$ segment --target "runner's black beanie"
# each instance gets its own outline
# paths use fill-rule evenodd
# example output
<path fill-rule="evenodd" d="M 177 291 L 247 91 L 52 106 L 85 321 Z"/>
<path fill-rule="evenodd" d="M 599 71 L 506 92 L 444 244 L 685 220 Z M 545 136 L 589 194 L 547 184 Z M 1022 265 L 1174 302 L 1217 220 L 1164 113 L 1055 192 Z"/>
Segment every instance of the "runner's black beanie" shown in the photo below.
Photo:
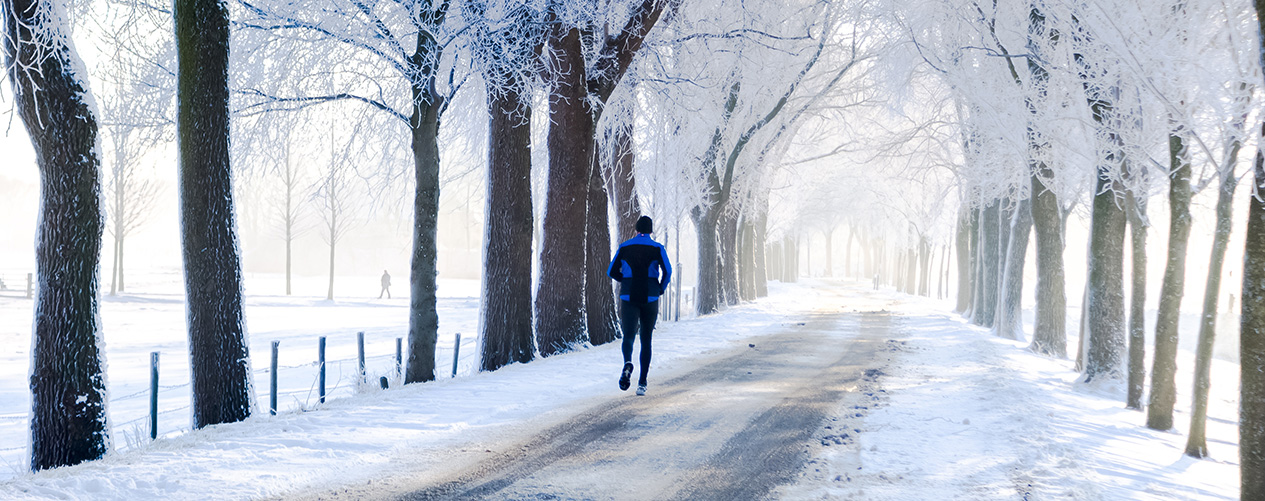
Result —
<path fill-rule="evenodd" d="M 651 218 L 643 215 L 637 221 L 635 225 L 635 230 L 639 233 L 648 234 L 652 233 L 653 227 L 653 223 Z"/>

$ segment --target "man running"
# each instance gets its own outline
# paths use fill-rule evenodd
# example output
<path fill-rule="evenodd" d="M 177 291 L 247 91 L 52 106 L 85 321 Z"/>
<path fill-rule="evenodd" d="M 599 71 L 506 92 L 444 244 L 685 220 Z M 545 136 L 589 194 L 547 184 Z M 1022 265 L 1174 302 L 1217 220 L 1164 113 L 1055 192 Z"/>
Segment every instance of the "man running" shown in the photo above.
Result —
<path fill-rule="evenodd" d="M 634 368 L 632 362 L 633 340 L 640 324 L 640 374 L 636 394 L 640 396 L 646 393 L 647 375 L 652 353 L 651 347 L 652 333 L 658 313 L 658 297 L 668 288 L 672 271 L 664 246 L 650 238 L 653 228 L 652 218 L 642 215 L 637 221 L 635 227 L 637 235 L 620 245 L 608 269 L 608 275 L 620 283 L 620 313 L 623 336 L 622 349 L 624 364 L 619 382 L 620 390 L 629 389 L 631 375 Z"/>

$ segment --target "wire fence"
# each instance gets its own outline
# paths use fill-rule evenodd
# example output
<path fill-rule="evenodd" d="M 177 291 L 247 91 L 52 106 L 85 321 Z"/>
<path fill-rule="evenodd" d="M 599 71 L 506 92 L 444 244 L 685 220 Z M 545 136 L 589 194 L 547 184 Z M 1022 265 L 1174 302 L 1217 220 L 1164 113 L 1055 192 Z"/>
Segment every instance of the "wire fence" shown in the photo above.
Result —
<path fill-rule="evenodd" d="M 301 362 L 277 366 L 276 413 L 315 411 L 322 402 L 400 385 L 403 381 L 402 339 L 392 337 L 388 343 L 365 337 L 363 363 L 359 355 L 324 360 L 324 369 L 327 383 L 322 401 L 319 386 L 322 368 L 315 342 L 310 346 L 301 346 L 290 339 L 277 348 L 286 351 L 290 360 L 295 358 L 294 352 L 304 352 Z M 145 445 L 152 438 L 169 438 L 192 431 L 191 418 L 179 419 L 179 414 L 191 415 L 190 381 L 162 385 L 161 372 L 159 384 L 109 398 L 111 436 L 116 438 L 114 450 L 122 451 Z M 466 336 L 456 333 L 435 347 L 436 378 L 444 379 L 477 373 L 480 354 L 477 336 Z M 679 300 L 675 291 L 662 297 L 668 307 L 659 309 L 662 320 L 674 321 L 693 309 L 694 290 L 684 289 Z M 272 410 L 272 366 L 253 369 L 254 390 L 259 398 L 261 412 Z M 27 412 L 0 414 L 0 427 L 26 426 L 29 416 Z M 13 453 L 27 450 L 27 443 L 0 448 L 0 460 L 15 468 Z M 122 378 L 133 386 L 146 378 Z M 155 412 L 159 426 L 151 429 Z M 344 344 L 337 352 L 350 351 Z"/>
<path fill-rule="evenodd" d="M 181 419 L 179 414 L 190 415 L 190 381 L 173 384 L 159 384 L 155 390 L 147 385 L 144 389 L 109 398 L 111 437 L 134 437 L 116 442 L 115 449 L 121 451 L 144 445 L 152 434 L 160 438 L 178 436 L 192 430 L 191 419 Z M 373 349 L 372 354 L 366 353 L 362 363 L 359 355 L 325 360 L 324 367 L 328 381 L 324 401 L 372 391 L 380 391 L 379 378 L 386 377 L 390 387 L 398 386 L 403 380 L 402 353 L 396 352 L 396 338 L 391 338 L 389 344 L 366 339 L 366 350 Z M 318 383 L 321 369 L 314 343 L 309 349 L 291 342 L 278 349 L 311 352 L 310 360 L 278 366 L 277 413 L 315 410 L 320 404 Z M 474 336 L 463 337 L 458 334 L 448 342 L 436 346 L 436 378 L 460 377 L 477 371 L 478 341 Z M 268 411 L 272 388 L 268 382 L 271 377 L 272 367 L 252 369 L 255 390 L 259 398 L 261 411 Z M 24 426 L 29 418 L 28 412 L 0 414 L 0 426 Z M 0 450 L 0 454 L 25 451 L 27 444 L 6 444 Z M 159 427 L 150 431 L 150 424 L 156 409 Z M 150 399 L 157 396 L 157 409 L 150 407 Z M 448 366 L 454 359 L 454 346 L 458 347 L 455 365 Z M 383 353 L 382 346 L 388 346 L 390 351 Z"/>

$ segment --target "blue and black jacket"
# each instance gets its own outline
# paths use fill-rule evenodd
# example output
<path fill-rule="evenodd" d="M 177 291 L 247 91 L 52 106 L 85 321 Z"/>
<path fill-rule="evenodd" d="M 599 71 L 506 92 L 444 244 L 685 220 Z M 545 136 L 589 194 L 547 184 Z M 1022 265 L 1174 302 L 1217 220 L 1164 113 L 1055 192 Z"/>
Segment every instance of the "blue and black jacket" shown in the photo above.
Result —
<path fill-rule="evenodd" d="M 645 303 L 657 301 L 662 292 L 666 290 L 671 279 L 672 269 L 665 250 L 661 244 L 653 240 L 646 234 L 640 234 L 620 244 L 608 269 L 608 275 L 620 283 L 620 299 L 634 303 Z M 660 270 L 662 270 L 662 277 L 660 280 Z"/>

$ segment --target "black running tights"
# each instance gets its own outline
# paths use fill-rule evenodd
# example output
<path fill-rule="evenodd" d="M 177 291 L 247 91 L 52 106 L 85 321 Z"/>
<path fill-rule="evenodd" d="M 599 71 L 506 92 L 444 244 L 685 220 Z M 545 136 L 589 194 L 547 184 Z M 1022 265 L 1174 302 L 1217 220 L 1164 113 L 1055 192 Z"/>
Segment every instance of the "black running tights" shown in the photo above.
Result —
<path fill-rule="evenodd" d="M 658 301 L 639 304 L 621 300 L 620 316 L 623 335 L 622 350 L 625 363 L 631 363 L 632 357 L 634 335 L 638 334 L 637 328 L 640 324 L 640 373 L 638 385 L 647 385 L 647 374 L 651 359 L 652 351 L 651 347 L 652 335 L 658 313 Z"/>

